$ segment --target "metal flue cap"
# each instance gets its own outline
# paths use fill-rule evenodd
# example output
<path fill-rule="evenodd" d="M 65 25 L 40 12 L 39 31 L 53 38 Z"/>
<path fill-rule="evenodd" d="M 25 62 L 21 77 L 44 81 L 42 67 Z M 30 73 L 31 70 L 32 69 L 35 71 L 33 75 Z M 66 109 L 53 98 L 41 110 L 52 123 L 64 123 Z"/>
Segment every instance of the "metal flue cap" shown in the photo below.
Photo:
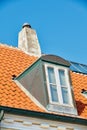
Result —
<path fill-rule="evenodd" d="M 31 25 L 28 23 L 24 23 L 22 26 L 22 28 L 26 27 L 31 28 Z"/>

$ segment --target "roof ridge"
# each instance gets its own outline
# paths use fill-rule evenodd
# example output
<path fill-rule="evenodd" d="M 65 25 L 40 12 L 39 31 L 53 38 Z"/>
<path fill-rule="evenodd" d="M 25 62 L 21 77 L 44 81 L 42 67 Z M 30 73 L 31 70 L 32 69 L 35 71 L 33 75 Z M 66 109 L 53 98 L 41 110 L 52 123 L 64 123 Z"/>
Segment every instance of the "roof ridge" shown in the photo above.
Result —
<path fill-rule="evenodd" d="M 27 52 L 26 51 L 14 46 L 9 45 L 4 43 L 0 43 L 0 46 L 7 47 L 10 49 L 13 49 L 18 50 L 28 55 L 29 56 L 36 57 L 38 56 L 33 56 L 33 55 Z"/>
<path fill-rule="evenodd" d="M 20 50 L 19 48 L 14 46 L 3 43 L 0 43 L 0 47 L 1 46 L 7 47 Z"/>
<path fill-rule="evenodd" d="M 4 43 L 0 43 L 0 46 L 7 47 L 10 49 L 13 49 L 18 50 L 28 55 L 28 56 L 32 56 L 32 55 L 31 55 L 25 51 L 20 49 L 20 48 L 10 45 Z M 33 57 L 37 57 L 35 56 L 33 56 Z"/>

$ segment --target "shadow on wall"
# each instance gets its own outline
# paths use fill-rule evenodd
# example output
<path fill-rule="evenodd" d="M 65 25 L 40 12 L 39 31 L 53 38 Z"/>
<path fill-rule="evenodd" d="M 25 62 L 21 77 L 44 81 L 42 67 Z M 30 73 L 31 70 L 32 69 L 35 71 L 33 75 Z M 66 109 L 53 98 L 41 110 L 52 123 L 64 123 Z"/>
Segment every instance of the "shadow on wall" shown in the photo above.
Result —
<path fill-rule="evenodd" d="M 78 110 L 78 114 L 81 115 L 82 115 L 83 112 L 84 114 L 84 109 L 86 109 L 87 107 L 87 102 L 86 104 L 81 102 L 82 101 L 76 101 L 76 105 Z"/>

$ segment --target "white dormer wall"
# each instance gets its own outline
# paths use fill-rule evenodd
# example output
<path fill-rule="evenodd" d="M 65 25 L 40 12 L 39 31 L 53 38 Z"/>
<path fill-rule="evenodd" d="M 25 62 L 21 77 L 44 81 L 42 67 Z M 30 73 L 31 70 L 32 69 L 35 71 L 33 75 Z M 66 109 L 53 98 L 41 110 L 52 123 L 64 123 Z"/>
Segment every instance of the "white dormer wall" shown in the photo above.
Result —
<path fill-rule="evenodd" d="M 30 25 L 27 23 L 25 23 L 22 28 L 23 29 L 19 32 L 18 41 L 18 47 L 22 50 L 30 55 L 38 57 L 42 56 L 41 55 L 41 51 L 39 43 L 37 36 L 37 35 L 34 29 L 32 29 Z"/>

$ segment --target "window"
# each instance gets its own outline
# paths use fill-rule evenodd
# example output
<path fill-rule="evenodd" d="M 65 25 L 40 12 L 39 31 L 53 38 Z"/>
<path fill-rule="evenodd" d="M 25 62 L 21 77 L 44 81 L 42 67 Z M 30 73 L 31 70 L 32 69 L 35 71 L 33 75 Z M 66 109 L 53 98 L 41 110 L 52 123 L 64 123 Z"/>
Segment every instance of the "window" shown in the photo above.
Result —
<path fill-rule="evenodd" d="M 70 88 L 69 79 L 68 72 L 68 68 L 60 66 L 58 66 L 50 64 L 45 64 L 46 79 L 47 83 L 48 92 L 49 98 L 50 103 L 57 104 L 67 105 L 71 105 L 72 104 L 71 101 L 72 103 Z"/>

